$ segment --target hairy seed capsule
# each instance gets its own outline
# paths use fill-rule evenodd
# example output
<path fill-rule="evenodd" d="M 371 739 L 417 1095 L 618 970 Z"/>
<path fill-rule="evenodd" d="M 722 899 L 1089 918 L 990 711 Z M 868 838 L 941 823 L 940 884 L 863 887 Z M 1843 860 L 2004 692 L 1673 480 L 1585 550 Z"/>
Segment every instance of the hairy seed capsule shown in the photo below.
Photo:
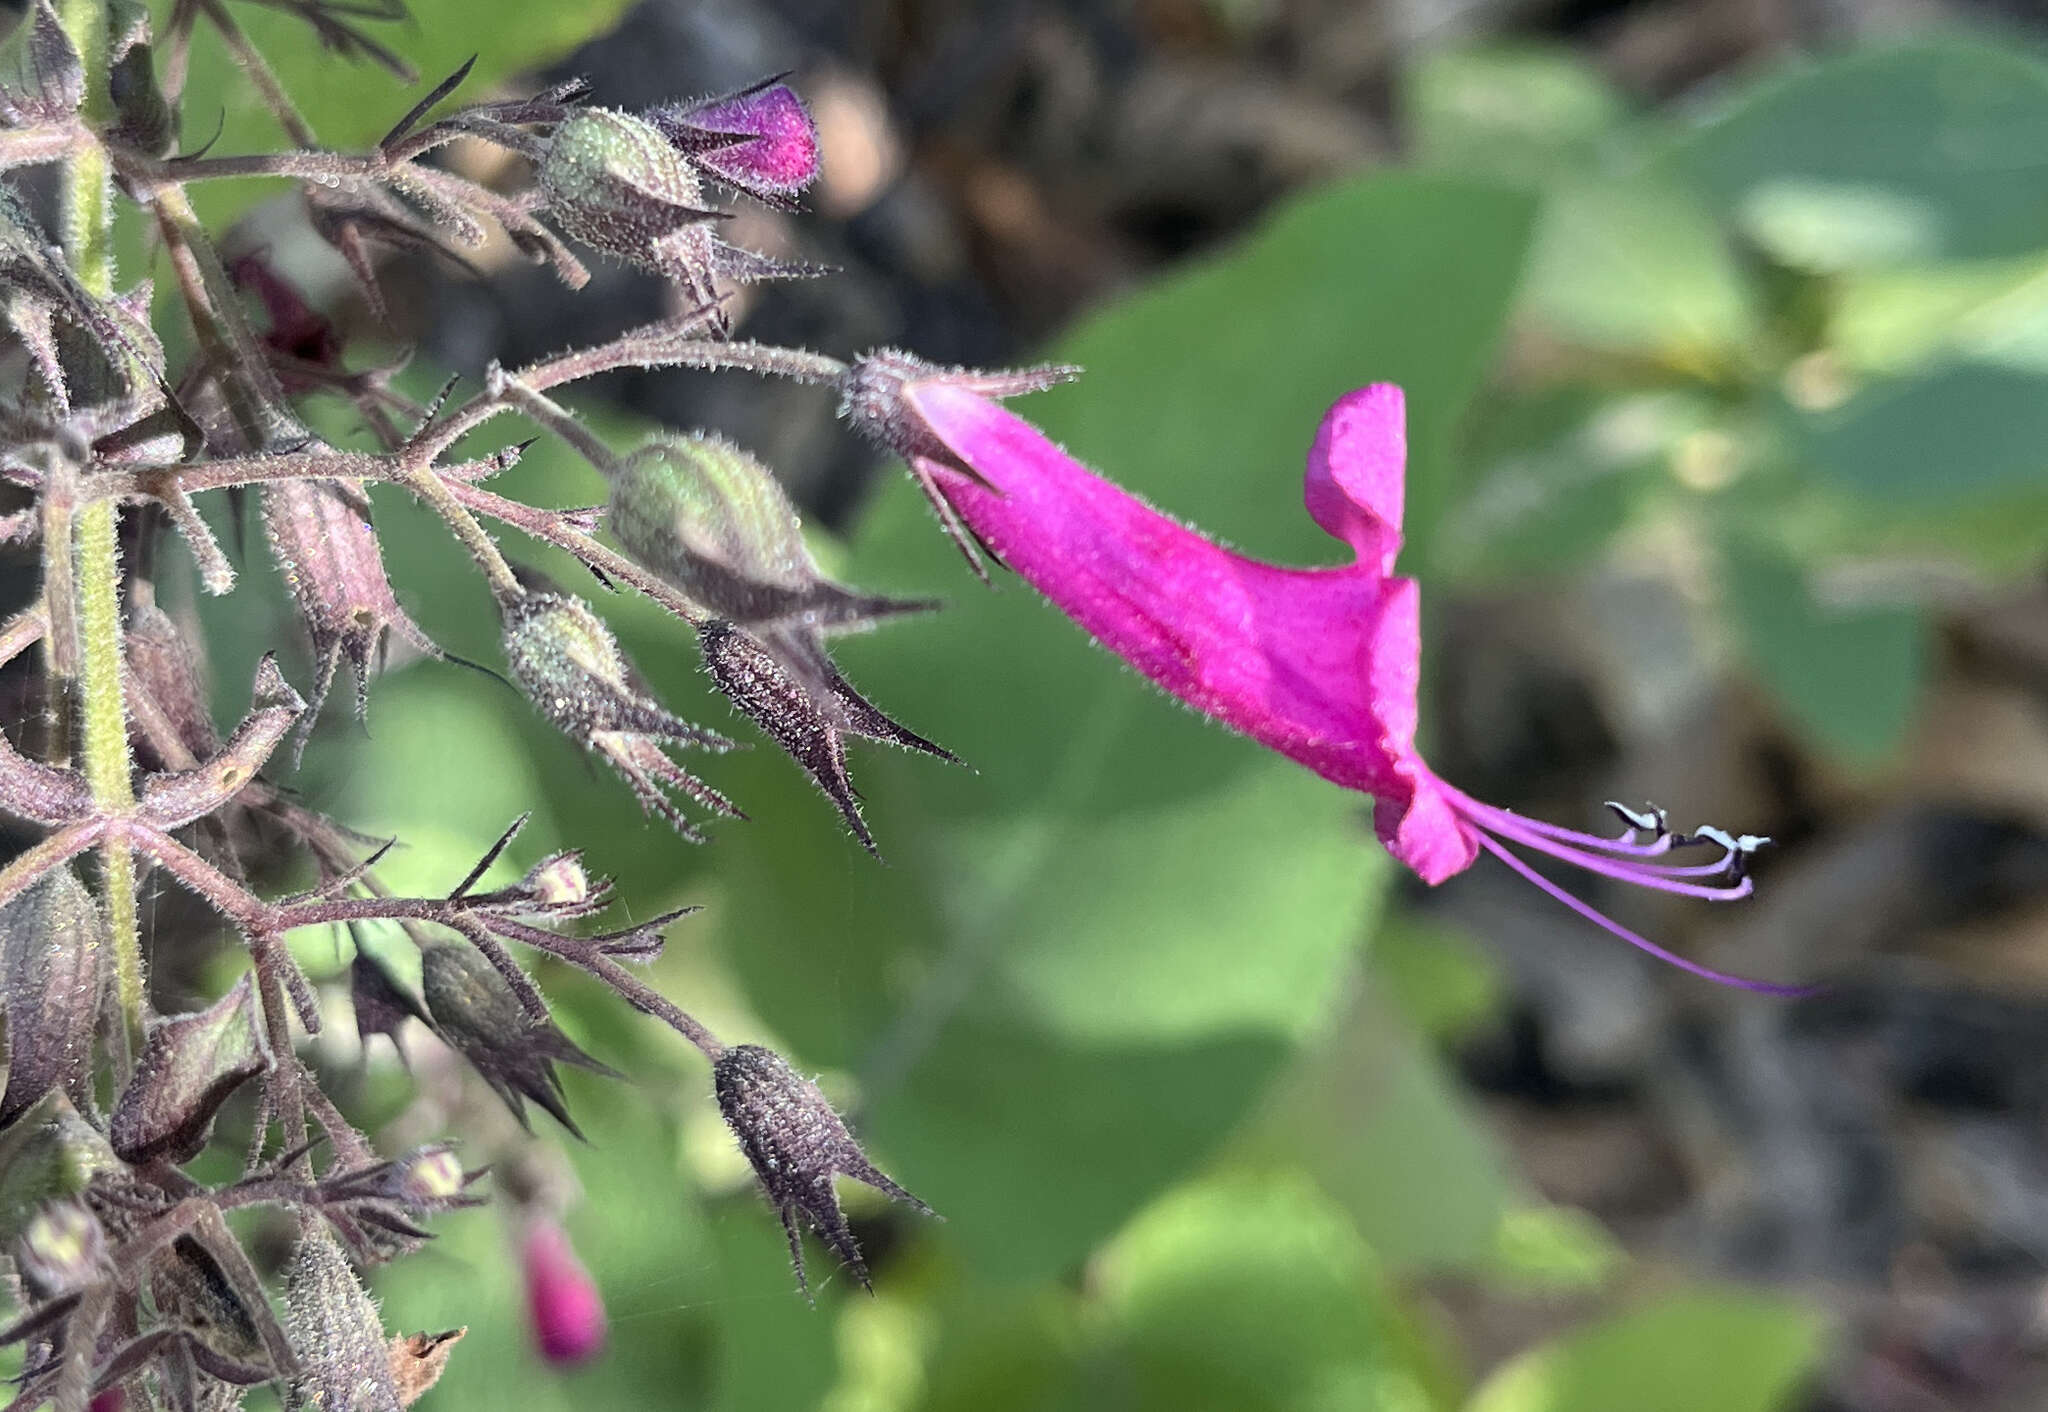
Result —
<path fill-rule="evenodd" d="M 799 1286 L 808 1293 L 798 1220 L 801 1213 L 864 1287 L 869 1285 L 869 1272 L 838 1201 L 833 1182 L 838 1174 L 856 1179 L 929 1216 L 935 1212 L 871 1164 L 815 1083 L 796 1072 L 782 1056 L 762 1046 L 740 1044 L 724 1051 L 713 1065 L 714 1088 L 719 1108 L 784 1225 Z"/>
<path fill-rule="evenodd" d="M 605 623 L 581 599 L 543 592 L 528 594 L 505 610 L 504 649 L 512 675 L 542 715 L 571 739 L 605 758 L 626 780 L 644 809 L 665 818 L 685 839 L 697 843 L 703 836 L 666 795 L 666 786 L 717 812 L 737 817 L 739 811 L 721 795 L 680 768 L 662 750 L 667 743 L 725 750 L 734 743 L 673 716 L 651 698 Z M 568 885 L 566 874 L 547 885 Z"/>

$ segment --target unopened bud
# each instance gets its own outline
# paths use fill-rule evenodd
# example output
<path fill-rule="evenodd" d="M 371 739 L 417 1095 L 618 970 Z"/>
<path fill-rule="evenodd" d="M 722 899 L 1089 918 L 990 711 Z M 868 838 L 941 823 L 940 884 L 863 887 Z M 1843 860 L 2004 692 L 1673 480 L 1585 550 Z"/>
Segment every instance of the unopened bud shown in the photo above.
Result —
<path fill-rule="evenodd" d="M 667 796 L 664 785 L 717 812 L 737 817 L 738 811 L 726 798 L 680 768 L 662 750 L 665 743 L 724 750 L 733 742 L 684 721 L 661 708 L 646 691 L 606 625 L 582 600 L 552 593 L 529 593 L 506 609 L 504 647 L 512 675 L 544 717 L 573 740 L 605 758 L 624 777 L 644 809 L 665 818 L 690 842 L 703 837 Z"/>
<path fill-rule="evenodd" d="M 66 1095 L 56 1090 L 0 1133 L 0 1241 L 12 1240 L 23 1232 L 47 1202 L 83 1194 L 95 1176 L 120 1170 L 121 1164 L 101 1133 L 84 1119 Z"/>
<path fill-rule="evenodd" d="M 558 1366 L 573 1366 L 595 1357 L 605 1345 L 608 1323 L 601 1293 L 574 1250 L 565 1231 L 551 1217 L 530 1217 L 521 1242 L 520 1256 L 529 1317 L 537 1349 L 545 1360 Z"/>
<path fill-rule="evenodd" d="M 472 1065 L 523 1126 L 529 1126 L 523 1100 L 532 1099 L 579 1139 L 583 1135 L 568 1115 L 555 1062 L 569 1063 L 608 1077 L 622 1077 L 614 1070 L 588 1055 L 550 1021 L 530 1015 L 503 976 L 474 947 L 456 943 L 436 943 L 421 950 L 424 999 L 438 1033 Z"/>
<path fill-rule="evenodd" d="M 596 249 L 630 262 L 662 271 L 656 245 L 683 229 L 716 217 L 717 213 L 703 208 L 701 186 L 693 170 L 657 128 L 631 115 L 607 109 L 583 109 L 556 126 L 538 170 L 539 187 L 560 227 Z"/>
<path fill-rule="evenodd" d="M 469 1179 L 455 1153 L 447 1147 L 430 1147 L 417 1152 L 401 1163 L 399 1192 L 407 1204 L 418 1207 L 431 1207 L 453 1202 L 463 1194 Z"/>
<path fill-rule="evenodd" d="M 758 1045 L 738 1045 L 723 1051 L 712 1069 L 718 1106 L 784 1226 L 800 1288 L 808 1293 L 798 1216 L 805 1218 L 864 1287 L 870 1287 L 868 1269 L 840 1206 L 833 1183 L 838 1174 L 856 1179 L 927 1215 L 937 1214 L 870 1163 L 815 1083 L 797 1073 L 779 1054 Z"/>
<path fill-rule="evenodd" d="M 809 112 L 794 90 L 776 78 L 729 95 L 666 105 L 650 110 L 645 117 L 689 160 L 713 178 L 773 206 L 784 208 L 819 176 L 821 165 L 818 132 Z"/>

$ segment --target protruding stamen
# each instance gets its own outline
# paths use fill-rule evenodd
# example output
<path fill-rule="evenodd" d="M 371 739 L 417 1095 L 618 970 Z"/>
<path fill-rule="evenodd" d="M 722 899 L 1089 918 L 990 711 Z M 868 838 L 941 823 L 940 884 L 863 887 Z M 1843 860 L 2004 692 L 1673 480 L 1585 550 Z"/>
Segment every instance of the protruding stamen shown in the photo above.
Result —
<path fill-rule="evenodd" d="M 1487 834 L 1479 833 L 1479 843 L 1519 875 L 1582 917 L 1657 959 L 1711 982 L 1754 992 L 1797 998 L 1815 993 L 1818 987 L 1786 985 L 1743 977 L 1715 970 L 1665 949 L 1620 924 L 1543 876 L 1499 841 Z"/>
<path fill-rule="evenodd" d="M 1772 845 L 1773 841 L 1770 837 L 1745 834 L 1736 836 L 1711 825 L 1700 825 L 1689 835 L 1680 835 L 1676 840 L 1681 846 L 1704 842 L 1720 846 L 1726 855 L 1718 866 L 1731 883 L 1747 879 L 1750 859 L 1760 849 Z"/>
<path fill-rule="evenodd" d="M 1577 845 L 1533 825 L 1534 821 L 1484 806 L 1485 812 L 1464 815 L 1480 832 L 1539 851 L 1585 870 L 1637 886 L 1712 901 L 1729 901 L 1748 896 L 1753 886 L 1747 878 L 1728 877 L 1726 859 L 1704 865 L 1657 864 L 1595 851 Z M 1715 877 L 1712 883 L 1691 882 L 1685 879 Z"/>
<path fill-rule="evenodd" d="M 1626 825 L 1626 831 L 1618 841 L 1629 842 L 1634 840 L 1629 835 L 1641 833 L 1650 834 L 1652 844 L 1666 839 L 1671 835 L 1666 811 L 1653 804 L 1646 803 L 1641 810 L 1634 810 L 1616 801 L 1604 801 L 1604 807 L 1615 814 Z"/>

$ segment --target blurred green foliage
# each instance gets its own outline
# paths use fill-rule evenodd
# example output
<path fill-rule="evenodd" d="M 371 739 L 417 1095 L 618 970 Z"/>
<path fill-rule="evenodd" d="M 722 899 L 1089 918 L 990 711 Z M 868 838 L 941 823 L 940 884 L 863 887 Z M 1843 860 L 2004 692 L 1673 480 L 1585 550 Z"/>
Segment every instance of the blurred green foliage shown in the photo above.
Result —
<path fill-rule="evenodd" d="M 1447 52 L 1422 60 L 1408 79 L 1405 106 L 1418 154 L 1537 191 L 1544 207 L 1516 318 L 1522 355 L 1473 439 L 1481 482 L 1447 532 L 1443 566 L 1450 574 L 1503 579 L 1578 566 L 1635 535 L 1689 540 L 1713 572 L 1705 613 L 1731 626 L 1755 676 L 1808 741 L 1852 763 L 1881 760 L 1910 730 L 1926 666 L 1924 609 L 1915 574 L 1885 570 L 1937 558 L 1987 582 L 2037 562 L 2048 525 L 2048 218 L 2041 199 L 2048 125 L 2048 65 L 2004 38 L 1937 34 L 1864 52 L 1788 63 L 1680 114 L 1641 114 L 1569 53 L 1538 50 Z"/>
<path fill-rule="evenodd" d="M 449 665 L 394 673 L 374 698 L 372 743 L 326 736 L 309 763 L 306 790 L 364 828 L 404 828 L 404 881 L 445 887 L 514 812 L 536 812 L 510 864 L 571 843 L 618 877 L 631 910 L 702 900 L 654 974 L 734 1039 L 777 1042 L 845 1099 L 878 1161 L 950 1218 L 945 1226 L 857 1203 L 879 1278 L 872 1301 L 829 1280 L 814 1312 L 794 1292 L 773 1218 L 723 1151 L 700 1063 L 611 1000 L 542 967 L 577 1039 L 638 1077 L 638 1089 L 570 1080 L 594 1145 L 571 1154 L 586 1192 L 570 1228 L 608 1288 L 614 1352 L 581 1374 L 546 1374 L 524 1344 L 507 1241 L 490 1211 L 448 1217 L 434 1251 L 378 1276 L 395 1327 L 472 1326 L 434 1406 L 906 1409 L 1386 1409 L 1390 1412 L 1770 1412 L 1814 1367 L 1825 1331 L 1808 1311 L 1739 1291 L 1682 1291 L 1643 1307 L 1616 1288 L 1627 1261 L 1589 1218 L 1530 1200 L 1454 1086 L 1439 1049 L 1489 1010 L 1497 987 L 1480 953 L 1395 915 L 1364 956 L 1388 880 L 1362 802 L 1162 701 L 1014 582 L 970 583 L 907 484 L 891 483 L 832 569 L 866 588 L 949 595 L 945 613 L 844 644 L 848 673 L 887 710 L 963 754 L 974 772 L 866 749 L 854 762 L 888 866 L 864 857 L 786 759 L 765 748 L 705 766 L 753 815 L 688 851 L 513 696 Z M 1940 38 L 1785 68 L 1680 117 L 1643 115 L 1570 55 L 1533 49 L 1443 53 L 1418 61 L 1404 94 L 1413 169 L 1364 175 L 1290 204 L 1250 237 L 1095 316 L 1052 351 L 1089 374 L 1023 409 L 1084 459 L 1249 552 L 1304 563 L 1339 557 L 1299 507 L 1299 460 L 1324 406 L 1359 382 L 1400 381 L 1411 409 L 1410 568 L 1432 588 L 1580 569 L 1649 532 L 1684 534 L 1713 571 L 1710 603 L 1791 726 L 1852 761 L 1882 758 L 1910 727 L 1926 655 L 1926 614 L 1906 578 L 1855 598 L 1835 570 L 1935 553 L 1992 577 L 2036 556 L 2048 532 L 2048 223 L 2034 198 L 2048 140 L 2048 71 L 2007 43 Z M 1591 1309 L 1576 1329 L 1475 1384 L 1417 1283 L 1445 1272 Z M 412 506 L 378 499 L 400 592 L 437 641 L 487 664 L 499 660 L 486 596 Z M 643 603 L 604 599 L 628 649 L 674 708 L 721 727 L 686 633 Z M 256 649 L 290 630 L 247 592 L 213 610 L 231 700 Z M 593 476 L 547 444 L 505 479 L 507 491 L 562 505 L 602 498 Z M 518 544 L 515 553 L 600 598 L 571 567 Z"/>

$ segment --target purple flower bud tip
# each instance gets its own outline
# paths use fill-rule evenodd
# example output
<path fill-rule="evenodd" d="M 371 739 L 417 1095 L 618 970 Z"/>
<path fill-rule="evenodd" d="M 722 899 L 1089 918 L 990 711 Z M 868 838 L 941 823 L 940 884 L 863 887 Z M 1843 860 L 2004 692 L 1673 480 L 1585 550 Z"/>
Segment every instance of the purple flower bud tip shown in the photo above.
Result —
<path fill-rule="evenodd" d="M 521 1255 L 528 1311 L 537 1347 L 543 1358 L 554 1366 L 569 1367 L 588 1361 L 603 1349 L 608 1328 L 601 1292 L 575 1253 L 564 1230 L 550 1218 L 532 1219 L 523 1237 Z"/>
<path fill-rule="evenodd" d="M 125 1412 L 125 1389 L 119 1385 L 102 1390 L 92 1398 L 88 1405 L 88 1412 Z"/>
<path fill-rule="evenodd" d="M 819 134 L 809 112 L 793 89 L 776 79 L 736 93 L 652 110 L 647 116 L 684 155 L 715 179 L 763 200 L 790 197 L 811 185 L 821 169 Z"/>
<path fill-rule="evenodd" d="M 1581 916 L 1663 961 L 1720 983 L 1777 994 L 1803 994 L 1802 989 L 1730 976 L 1669 952 L 1608 918 L 1534 869 L 1520 854 L 1541 853 L 1599 876 L 1679 895 L 1725 902 L 1751 893 L 1748 862 L 1761 841 L 1709 829 L 1673 834 L 1658 811 L 1624 815 L 1619 837 L 1564 829 L 1479 802 L 1438 776 L 1419 753 L 1420 593 L 1416 581 L 1393 573 L 1401 543 L 1406 451 L 1402 389 L 1385 383 L 1349 392 L 1330 409 L 1310 446 L 1302 496 L 1311 519 L 1351 551 L 1352 561 L 1338 567 L 1297 569 L 1240 556 L 1092 472 L 1030 425 L 988 400 L 1011 390 L 988 375 L 925 368 L 893 355 L 869 360 L 847 387 L 845 413 L 905 454 L 924 489 L 971 534 L 1095 638 L 1163 689 L 1204 714 L 1345 787 L 1373 795 L 1375 828 L 1388 851 L 1433 886 L 1466 869 L 1485 852 Z M 1664 860 L 1673 849 L 1712 845 L 1721 855 L 1695 864 Z"/>

